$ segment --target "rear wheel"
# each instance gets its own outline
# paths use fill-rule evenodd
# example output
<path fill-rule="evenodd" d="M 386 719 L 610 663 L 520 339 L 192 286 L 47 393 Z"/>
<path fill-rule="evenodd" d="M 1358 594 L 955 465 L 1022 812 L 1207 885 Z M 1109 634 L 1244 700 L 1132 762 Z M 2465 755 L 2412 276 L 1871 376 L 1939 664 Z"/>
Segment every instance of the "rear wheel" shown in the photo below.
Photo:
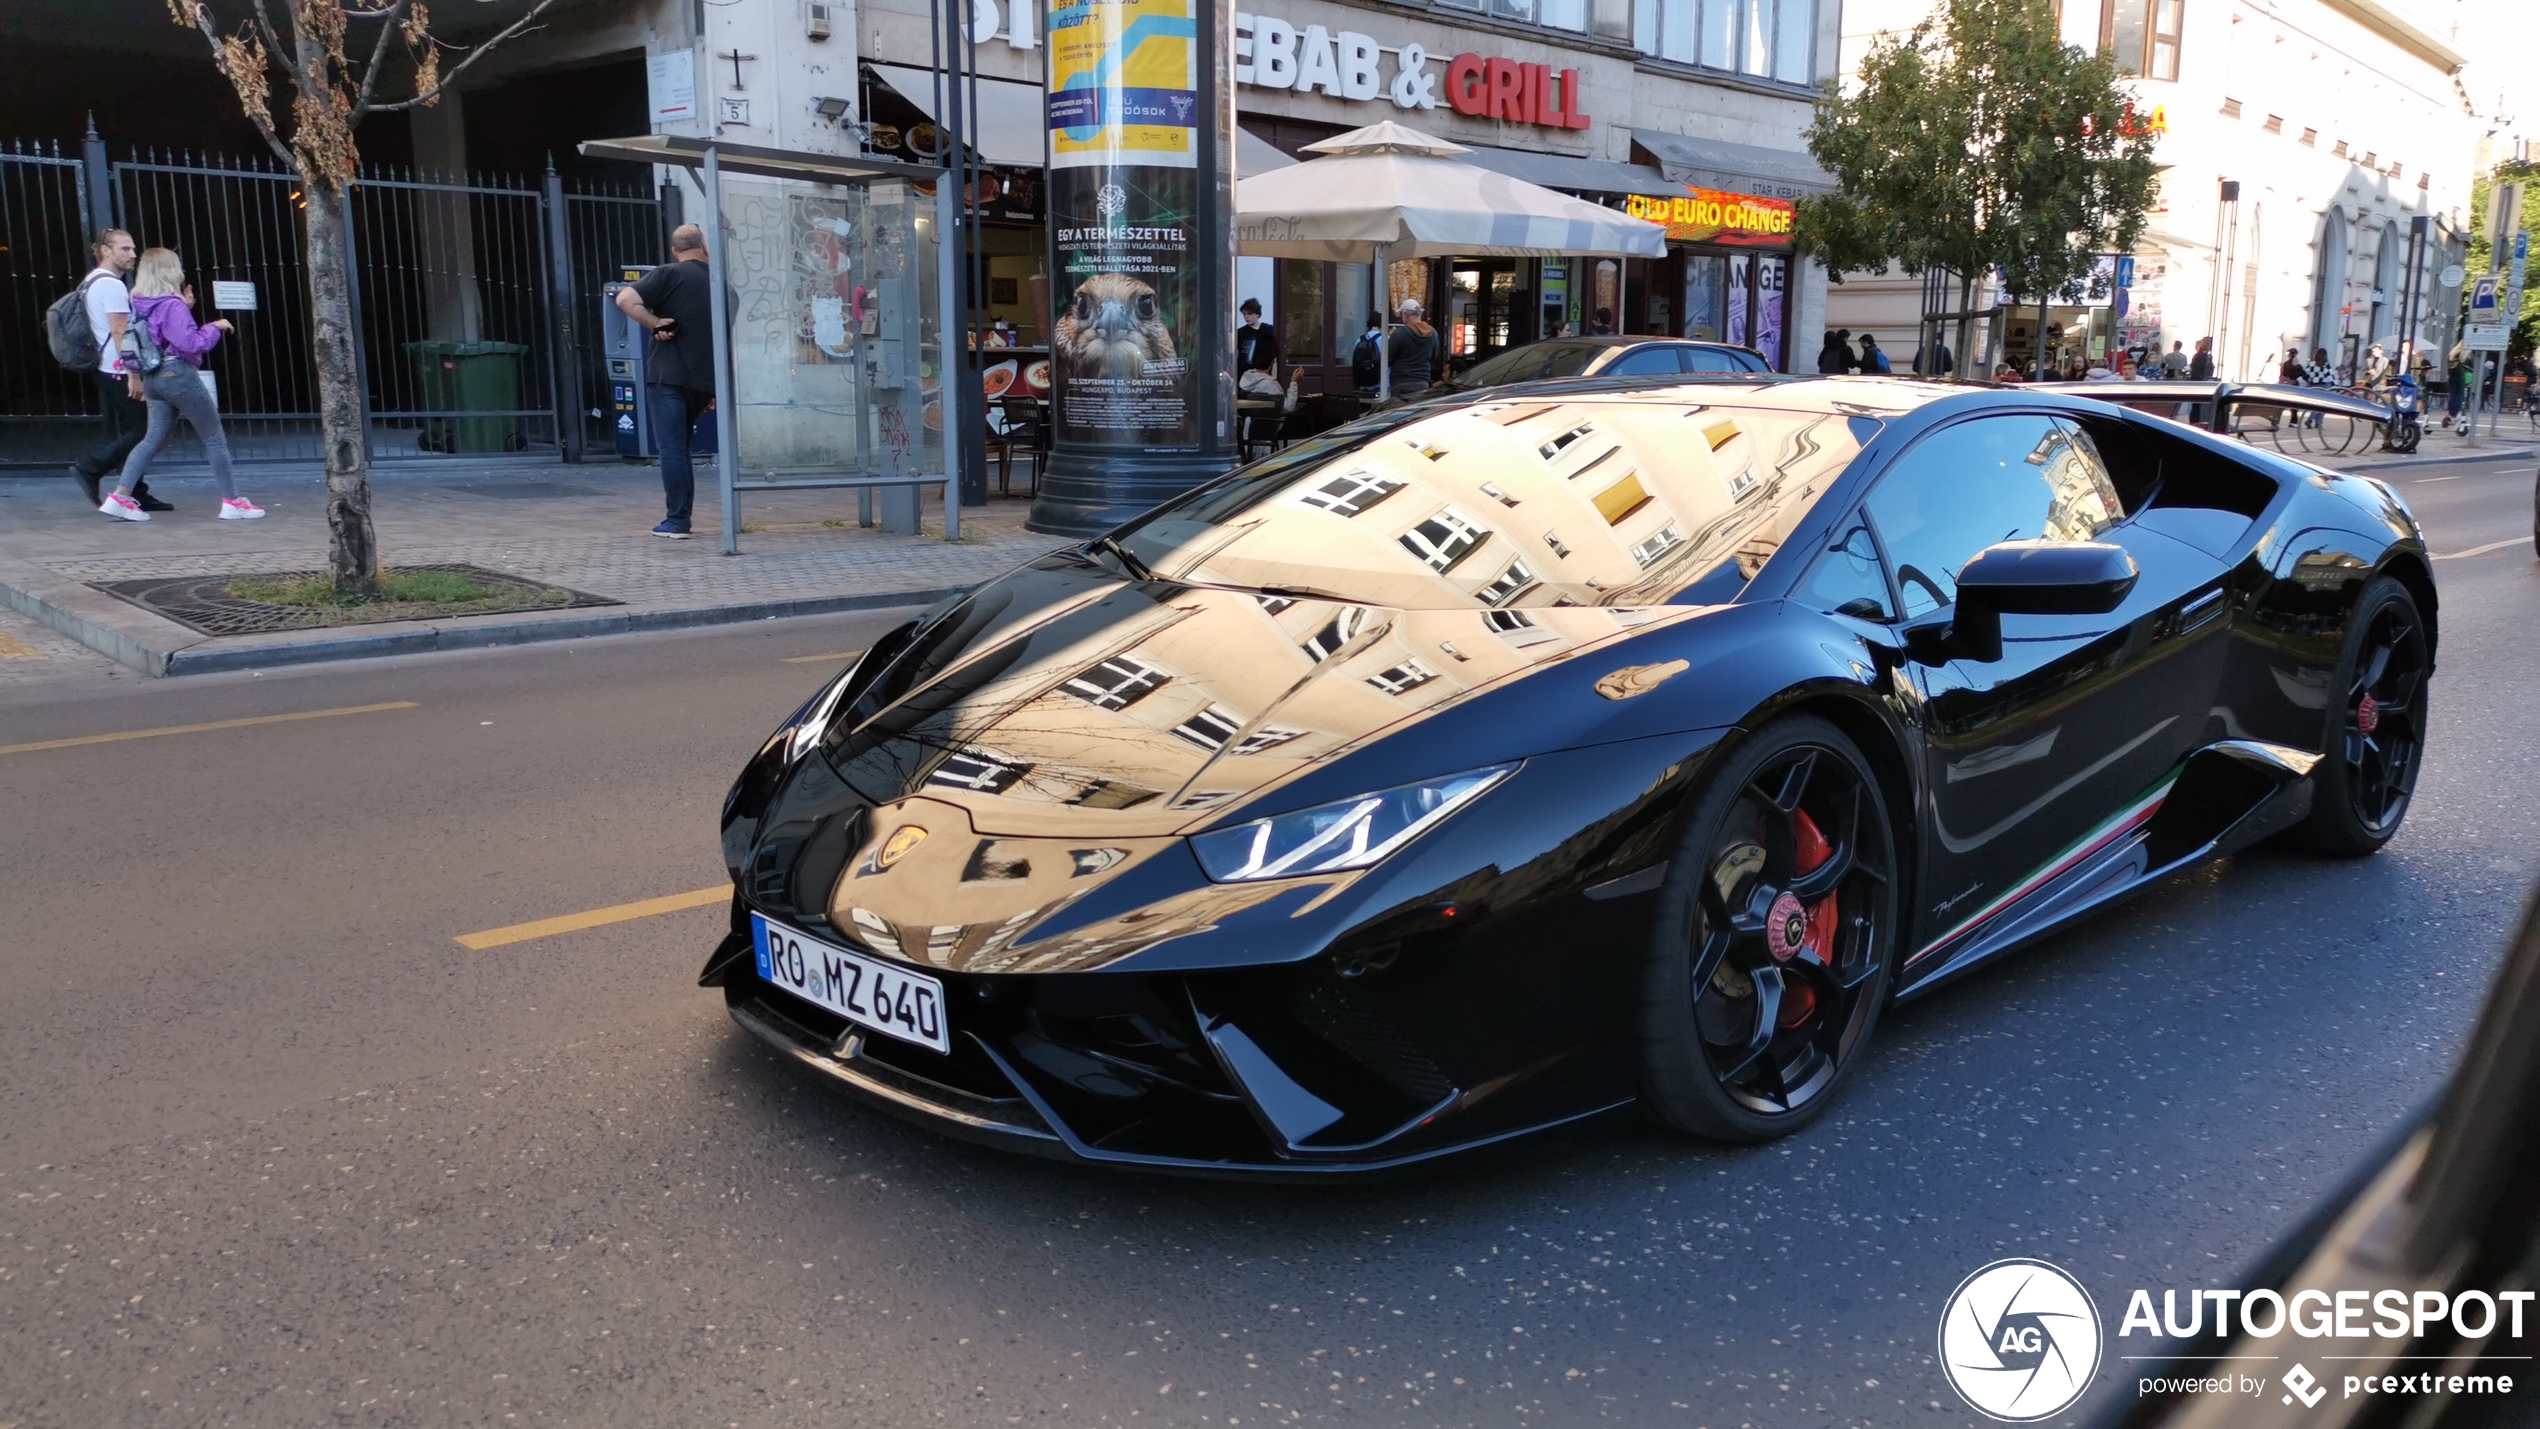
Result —
<path fill-rule="evenodd" d="M 1876 776 L 1850 739 L 1825 720 L 1802 716 L 1765 726 L 1728 755 L 1693 803 L 1668 873 L 1644 982 L 1644 1090 L 1655 1116 L 1675 1128 L 1722 1140 L 1754 1143 L 1792 1133 L 1815 1119 L 1866 1047 L 1886 994 L 1898 945 L 1893 840 Z"/>
<path fill-rule="evenodd" d="M 2422 615 L 2404 584 L 2385 576 L 2370 582 L 2357 602 L 2335 676 L 2321 763 L 2315 768 L 2313 809 L 2303 828 L 2304 841 L 2316 851 L 2342 857 L 2371 855 L 2395 835 L 2406 814 L 2421 763 L 2431 656 Z"/>

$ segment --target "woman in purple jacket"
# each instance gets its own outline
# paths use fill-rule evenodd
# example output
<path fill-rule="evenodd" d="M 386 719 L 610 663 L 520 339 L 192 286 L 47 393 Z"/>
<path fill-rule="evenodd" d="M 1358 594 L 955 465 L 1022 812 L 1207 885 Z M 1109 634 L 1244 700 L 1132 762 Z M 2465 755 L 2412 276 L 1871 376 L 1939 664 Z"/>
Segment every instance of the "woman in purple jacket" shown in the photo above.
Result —
<path fill-rule="evenodd" d="M 117 485 L 100 506 L 100 513 L 130 521 L 148 521 L 149 517 L 132 498 L 132 491 L 173 433 L 175 420 L 182 416 L 196 431 L 224 495 L 218 516 L 224 520 L 260 519 L 267 513 L 237 493 L 228 446 L 213 399 L 200 374 L 200 361 L 234 325 L 225 318 L 206 326 L 196 323 L 179 258 L 171 249 L 151 248 L 140 255 L 131 292 L 135 318 L 144 325 L 166 358 L 160 368 L 139 380 L 148 404 L 148 433 L 128 457 Z"/>

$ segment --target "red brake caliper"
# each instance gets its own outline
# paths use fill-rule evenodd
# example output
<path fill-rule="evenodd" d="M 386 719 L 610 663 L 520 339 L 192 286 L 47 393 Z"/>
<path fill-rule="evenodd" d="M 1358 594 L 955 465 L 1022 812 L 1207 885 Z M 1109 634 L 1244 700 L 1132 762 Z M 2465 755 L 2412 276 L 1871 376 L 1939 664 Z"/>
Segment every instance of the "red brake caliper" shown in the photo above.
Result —
<path fill-rule="evenodd" d="M 1831 892 L 1812 907 L 1804 907 L 1804 933 L 1790 954 L 1814 960 L 1819 966 L 1830 969 L 1838 916 L 1838 895 Z M 1794 812 L 1796 865 L 1801 874 L 1812 872 L 1832 856 L 1833 848 L 1804 810 Z M 1791 979 L 1786 982 L 1778 1020 L 1780 1028 L 1796 1027 L 1815 1011 L 1817 999 L 1812 985 L 1805 979 Z"/>

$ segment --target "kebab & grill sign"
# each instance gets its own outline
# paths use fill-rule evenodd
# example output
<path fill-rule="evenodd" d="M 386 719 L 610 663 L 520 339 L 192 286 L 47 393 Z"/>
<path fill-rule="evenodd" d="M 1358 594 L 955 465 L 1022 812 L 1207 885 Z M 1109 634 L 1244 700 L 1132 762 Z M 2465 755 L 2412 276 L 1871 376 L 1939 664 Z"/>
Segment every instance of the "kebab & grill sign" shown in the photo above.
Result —
<path fill-rule="evenodd" d="M 1625 210 L 1634 217 L 1665 225 L 1669 240 L 1712 243 L 1730 246 L 1778 247 L 1787 246 L 1793 229 L 1794 205 L 1790 200 L 1690 187 L 1683 196 L 1664 197 L 1629 195 Z"/>
<path fill-rule="evenodd" d="M 1324 94 L 1350 103 L 1387 99 L 1404 110 L 1436 109 L 1443 103 L 1465 116 L 1560 129 L 1587 130 L 1578 70 L 1467 53 L 1432 56 L 1421 44 L 1384 45 L 1368 34 L 1311 24 L 1299 27 L 1279 17 L 1238 12 L 1234 18 L 1234 77 L 1240 86 Z M 1430 67 L 1443 64 L 1443 75 Z"/>

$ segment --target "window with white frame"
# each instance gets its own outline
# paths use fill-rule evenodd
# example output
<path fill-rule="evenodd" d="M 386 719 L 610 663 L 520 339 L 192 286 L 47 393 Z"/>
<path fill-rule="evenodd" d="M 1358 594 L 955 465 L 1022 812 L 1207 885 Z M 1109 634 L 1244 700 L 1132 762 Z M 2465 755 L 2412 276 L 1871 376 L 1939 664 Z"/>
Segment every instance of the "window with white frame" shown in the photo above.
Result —
<path fill-rule="evenodd" d="M 1818 0 L 1634 0 L 1634 36 L 1637 49 L 1655 57 L 1791 84 L 1811 83 Z"/>
<path fill-rule="evenodd" d="M 1410 659 L 1367 678 L 1366 683 L 1387 694 L 1400 695 L 1439 678 L 1437 673 L 1415 657 Z"/>
<path fill-rule="evenodd" d="M 929 785 L 983 793 L 1002 793 L 1021 780 L 1031 767 L 1028 763 L 974 750 L 958 751 L 947 758 L 929 775 Z"/>
<path fill-rule="evenodd" d="M 1211 751 L 1222 749 L 1243 723 L 1242 718 L 1221 706 L 1212 704 L 1173 728 L 1173 733 L 1188 742 Z"/>
<path fill-rule="evenodd" d="M 1536 585 L 1535 574 L 1523 559 L 1513 560 L 1500 575 L 1475 593 L 1485 604 L 1495 607 L 1506 605 Z"/>
<path fill-rule="evenodd" d="M 1476 547 L 1489 533 L 1474 518 L 1448 506 L 1400 536 L 1399 543 L 1432 569 L 1441 573 L 1449 571 Z"/>
<path fill-rule="evenodd" d="M 1495 18 L 1542 25 L 1551 28 L 1583 32 L 1587 27 L 1587 0 L 1437 0 L 1441 4 L 1455 8 L 1486 13 Z"/>
<path fill-rule="evenodd" d="M 1667 553 L 1683 543 L 1685 539 L 1677 526 L 1670 523 L 1653 535 L 1631 548 L 1631 554 L 1639 566 L 1647 568 Z"/>
<path fill-rule="evenodd" d="M 1339 651 L 1359 632 L 1365 623 L 1366 613 L 1364 607 L 1344 607 L 1333 619 L 1306 640 L 1301 647 L 1313 662 L 1320 663 Z"/>
<path fill-rule="evenodd" d="M 1116 710 L 1124 708 L 1164 685 L 1169 678 L 1164 672 L 1132 655 L 1122 654 L 1105 660 L 1063 683 L 1060 688 L 1067 693 L 1103 709 Z"/>
<path fill-rule="evenodd" d="M 1299 498 L 1304 504 L 1324 509 L 1345 517 L 1354 516 L 1376 505 L 1401 488 L 1404 483 L 1361 470 L 1353 470 L 1308 491 Z"/>

